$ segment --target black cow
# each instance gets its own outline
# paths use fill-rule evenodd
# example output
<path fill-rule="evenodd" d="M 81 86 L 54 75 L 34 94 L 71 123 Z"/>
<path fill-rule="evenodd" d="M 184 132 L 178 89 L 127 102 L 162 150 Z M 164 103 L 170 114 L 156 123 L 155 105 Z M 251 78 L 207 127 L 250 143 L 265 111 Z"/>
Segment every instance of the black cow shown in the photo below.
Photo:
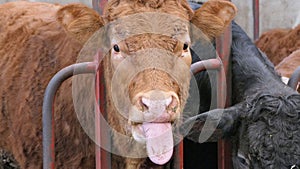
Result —
<path fill-rule="evenodd" d="M 234 22 L 232 25 L 232 44 L 231 48 L 232 68 L 232 90 L 233 106 L 226 109 L 216 109 L 196 116 L 189 119 L 185 124 L 188 126 L 196 119 L 196 122 L 188 136 L 189 139 L 197 141 L 204 123 L 207 118 L 223 131 L 223 137 L 233 137 L 233 155 L 232 153 L 233 167 L 236 169 L 296 169 L 300 167 L 300 94 L 283 83 L 278 75 L 275 71 L 272 63 L 267 58 L 252 42 L 245 32 Z M 186 148 L 187 160 L 191 159 L 194 151 Z M 216 150 L 211 150 L 212 153 L 216 153 Z M 194 169 L 199 166 L 193 166 Z"/>

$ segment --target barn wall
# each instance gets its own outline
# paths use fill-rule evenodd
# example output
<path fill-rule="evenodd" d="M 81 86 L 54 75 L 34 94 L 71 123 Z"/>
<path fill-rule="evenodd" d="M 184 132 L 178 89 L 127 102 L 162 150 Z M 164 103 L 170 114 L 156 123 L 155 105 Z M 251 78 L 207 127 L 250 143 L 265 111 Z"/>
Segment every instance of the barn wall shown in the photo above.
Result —
<path fill-rule="evenodd" d="M 44 2 L 55 3 L 66 4 L 74 2 L 83 3 L 90 7 L 92 7 L 92 0 L 28 0 L 26 1 L 37 2 Z M 2 3 L 14 1 L 18 1 L 16 0 L 0 0 L 0 4 Z"/>
<path fill-rule="evenodd" d="M 290 28 L 294 27 L 300 23 L 300 0 L 260 0 L 260 34 L 271 29 L 276 28 Z M 239 11 L 237 15 L 236 20 L 246 31 L 251 38 L 253 37 L 253 19 L 252 0 L 231 0 L 237 7 Z M 193 1 L 208 1 L 206 0 L 190 0 Z"/>
<path fill-rule="evenodd" d="M 300 0 L 260 0 L 260 33 L 268 30 L 274 28 L 290 28 L 300 23 Z M 252 0 L 231 0 L 238 7 L 239 11 L 236 20 L 246 31 L 250 37 L 253 37 L 253 29 Z M 56 3 L 61 3 L 66 4 L 72 2 L 79 2 L 84 3 L 92 8 L 92 0 L 28 0 L 31 1 L 40 1 Z M 0 0 L 0 3 L 4 3 L 10 1 L 16 1 L 14 0 Z M 195 1 L 207 1 L 205 0 L 192 0 Z"/>
<path fill-rule="evenodd" d="M 260 0 L 260 34 L 271 29 L 276 28 L 290 28 L 294 27 L 300 23 L 300 0 Z M 231 0 L 238 7 L 239 11 L 237 18 L 236 16 L 236 21 L 245 29 L 250 37 L 253 37 L 253 27 L 252 0 Z"/>

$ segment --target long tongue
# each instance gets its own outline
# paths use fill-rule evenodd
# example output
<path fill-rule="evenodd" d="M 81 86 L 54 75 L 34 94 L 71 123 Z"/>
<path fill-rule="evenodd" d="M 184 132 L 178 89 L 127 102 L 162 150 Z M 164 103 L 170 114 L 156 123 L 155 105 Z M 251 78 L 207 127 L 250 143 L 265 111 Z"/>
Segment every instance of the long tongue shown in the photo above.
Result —
<path fill-rule="evenodd" d="M 171 123 L 143 123 L 143 129 L 145 133 L 146 139 L 146 147 L 148 155 L 148 156 L 153 163 L 160 165 L 162 165 L 168 162 L 172 156 L 173 152 L 173 139 Z"/>

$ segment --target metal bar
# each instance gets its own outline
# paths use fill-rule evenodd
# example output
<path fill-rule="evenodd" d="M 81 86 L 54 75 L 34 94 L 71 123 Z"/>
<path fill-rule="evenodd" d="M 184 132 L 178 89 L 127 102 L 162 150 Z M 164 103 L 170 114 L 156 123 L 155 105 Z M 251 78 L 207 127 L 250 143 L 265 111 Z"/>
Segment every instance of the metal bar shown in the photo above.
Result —
<path fill-rule="evenodd" d="M 96 110 L 96 121 L 95 119 L 96 133 L 97 142 L 100 146 L 99 142 L 100 143 L 107 146 L 111 146 L 110 133 L 106 129 L 105 124 L 100 121 L 100 115 L 101 115 L 107 120 L 106 98 L 105 84 L 104 73 L 104 69 L 102 65 L 102 61 L 97 70 L 96 79 L 96 98 L 97 102 L 96 106 L 98 106 L 98 113 Z M 111 169 L 111 154 L 100 147 L 96 145 L 96 169 Z M 98 53 L 97 60 L 100 62 L 103 58 L 102 53 L 100 50 Z"/>
<path fill-rule="evenodd" d="M 95 85 L 96 83 L 96 101 L 99 102 L 95 105 L 100 107 L 96 108 L 95 109 L 95 125 L 96 141 L 98 145 L 96 143 L 95 151 L 96 169 L 110 169 L 111 167 L 111 162 L 110 153 L 105 151 L 105 150 L 100 147 L 100 142 L 103 142 L 108 143 L 106 142 L 111 140 L 105 140 L 105 138 L 110 138 L 108 137 L 104 137 L 102 136 L 106 134 L 105 132 L 107 131 L 102 131 L 102 128 L 106 128 L 100 126 L 104 124 L 101 124 L 100 119 L 100 114 L 101 112 L 104 117 L 106 117 L 106 112 L 104 102 L 105 104 L 105 91 L 103 73 L 103 68 L 99 67 L 97 71 Z M 95 10 L 101 15 L 103 14 L 104 8 L 108 0 L 92 0 L 92 5 L 94 10 Z M 99 57 L 95 59 L 100 62 L 102 56 L 98 56 Z M 102 52 L 98 52 L 99 55 Z"/>
<path fill-rule="evenodd" d="M 182 141 L 177 145 L 175 146 L 173 154 L 174 154 L 173 157 L 173 161 L 171 161 L 165 165 L 164 164 L 165 168 L 176 169 L 182 169 L 183 167 L 183 141 Z"/>
<path fill-rule="evenodd" d="M 231 27 L 230 25 L 225 31 L 223 35 L 216 39 L 216 47 L 220 58 L 221 58 L 223 64 L 223 70 L 221 69 L 218 71 L 217 84 L 218 85 L 217 90 L 217 107 L 220 108 L 228 107 L 231 103 L 230 104 L 231 98 L 231 70 L 230 49 L 232 40 Z M 230 140 L 224 139 L 218 141 L 218 168 L 221 169 L 231 169 L 232 167 L 231 154 L 231 144 Z"/>
<path fill-rule="evenodd" d="M 211 59 L 200 61 L 197 62 L 192 64 L 191 67 L 191 72 L 194 74 L 196 74 L 204 70 L 213 70 L 221 68 L 222 64 L 221 59 L 219 58 L 215 59 Z"/>
<path fill-rule="evenodd" d="M 102 15 L 103 13 L 104 7 L 107 2 L 107 0 L 92 0 L 92 5 L 94 10 L 95 10 L 100 14 Z"/>
<path fill-rule="evenodd" d="M 184 153 L 183 154 L 184 150 L 183 152 L 183 145 L 184 147 L 183 142 L 182 140 L 178 146 L 179 151 L 179 155 L 180 159 L 179 157 L 180 160 L 179 165 L 179 169 L 183 169 L 184 165 L 183 157 Z M 175 167 L 174 169 L 176 169 Z"/>
<path fill-rule="evenodd" d="M 58 89 L 63 82 L 67 79 L 74 75 L 89 73 L 95 73 L 96 68 L 96 64 L 93 62 L 83 62 L 85 63 L 80 63 L 71 65 L 65 68 L 64 68 L 57 73 L 55 75 L 50 81 L 47 86 L 44 96 L 42 111 L 43 136 L 43 169 L 54 169 L 55 167 L 55 129 L 54 131 L 55 126 L 54 115 L 54 107 L 53 107 L 55 95 Z"/>
<path fill-rule="evenodd" d="M 260 19 L 259 21 L 259 0 L 253 0 L 253 35 L 254 41 L 258 39 L 259 37 Z"/>
<path fill-rule="evenodd" d="M 101 141 L 100 124 L 100 112 L 101 114 L 100 105 L 101 101 L 100 96 L 100 85 L 99 85 L 101 80 L 99 79 L 101 79 L 99 75 L 99 71 L 97 70 L 95 85 L 96 91 L 95 95 L 96 97 L 96 101 L 97 103 L 95 105 L 95 129 L 96 143 L 95 147 L 96 159 L 96 169 L 104 169 L 104 167 L 102 167 L 101 161 L 102 156 L 101 151 L 102 150 L 100 146 L 101 145 Z"/>
<path fill-rule="evenodd" d="M 294 72 L 291 76 L 288 82 L 288 86 L 289 86 L 294 89 L 297 90 L 298 83 L 300 82 L 300 65 Z"/>

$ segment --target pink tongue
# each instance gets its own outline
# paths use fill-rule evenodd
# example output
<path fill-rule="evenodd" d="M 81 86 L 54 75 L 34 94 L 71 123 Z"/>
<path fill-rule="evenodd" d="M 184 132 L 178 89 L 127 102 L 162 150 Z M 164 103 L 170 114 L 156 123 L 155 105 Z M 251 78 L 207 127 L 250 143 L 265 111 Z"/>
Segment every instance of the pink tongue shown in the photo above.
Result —
<path fill-rule="evenodd" d="M 172 156 L 173 152 L 173 139 L 171 123 L 143 123 L 143 129 L 145 133 L 146 139 L 146 147 L 148 155 L 148 156 L 153 163 L 160 165 L 162 165 L 168 162 Z"/>

